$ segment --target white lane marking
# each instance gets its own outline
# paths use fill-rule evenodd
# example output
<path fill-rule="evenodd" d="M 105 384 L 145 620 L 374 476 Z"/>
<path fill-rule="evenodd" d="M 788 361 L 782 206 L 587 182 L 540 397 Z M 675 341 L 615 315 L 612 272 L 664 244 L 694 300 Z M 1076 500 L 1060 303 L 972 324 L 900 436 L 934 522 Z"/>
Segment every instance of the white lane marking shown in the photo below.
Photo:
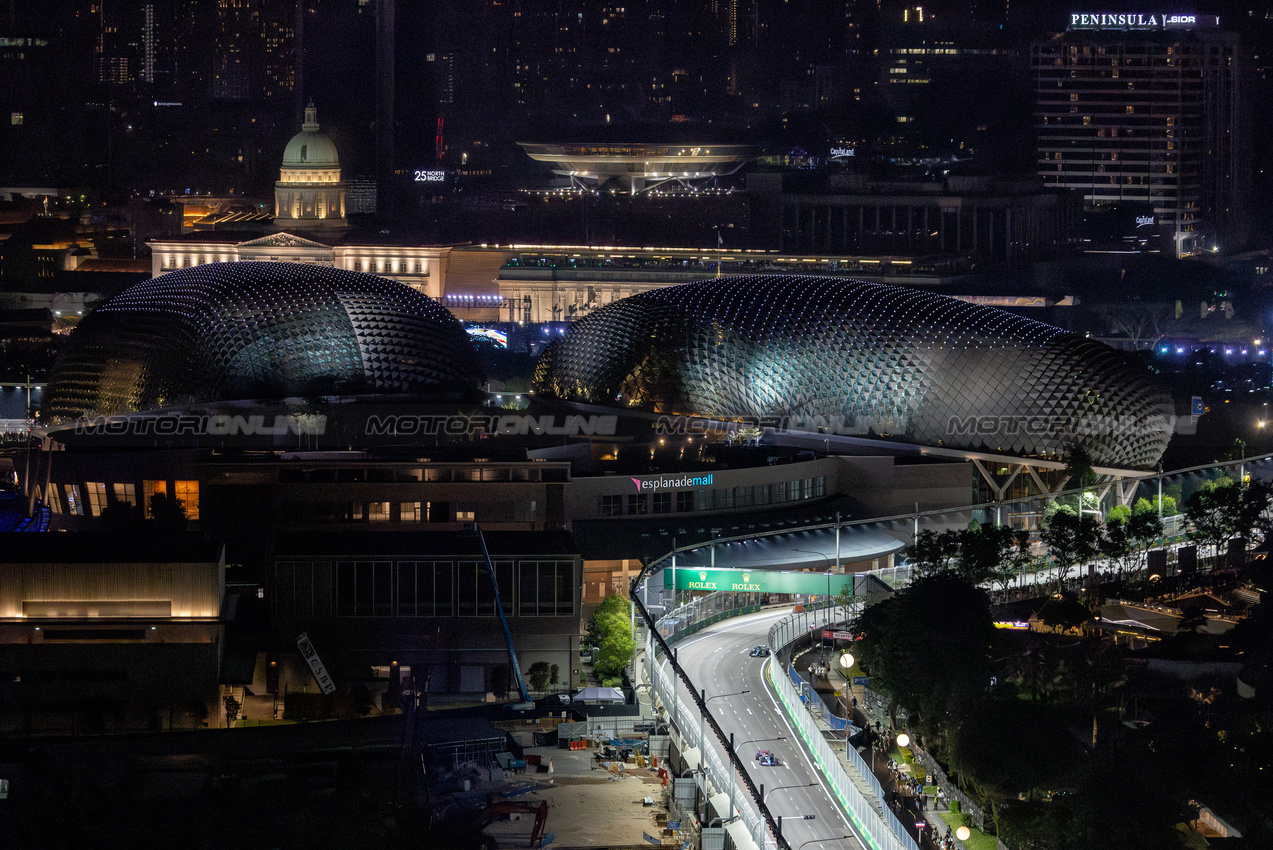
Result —
<path fill-rule="evenodd" d="M 789 733 L 788 741 L 793 745 L 822 788 L 832 809 L 838 813 L 849 834 L 853 836 L 862 850 L 867 850 L 865 845 L 835 797 L 825 777 L 805 749 L 802 741 L 791 725 L 776 696 L 766 682 L 762 681 L 762 687 L 773 706 L 776 713 Z M 785 676 L 785 671 L 778 670 Z M 761 675 L 763 681 L 764 674 L 762 670 Z"/>

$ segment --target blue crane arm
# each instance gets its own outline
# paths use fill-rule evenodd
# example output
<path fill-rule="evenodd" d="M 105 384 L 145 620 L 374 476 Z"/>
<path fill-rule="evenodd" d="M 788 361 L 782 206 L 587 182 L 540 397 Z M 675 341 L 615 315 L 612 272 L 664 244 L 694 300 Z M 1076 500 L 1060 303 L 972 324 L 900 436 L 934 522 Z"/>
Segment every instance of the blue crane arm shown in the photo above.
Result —
<path fill-rule="evenodd" d="M 479 528 L 475 524 L 474 529 L 481 548 L 485 566 L 492 585 L 495 607 L 503 632 L 517 686 L 523 702 L 530 702 L 531 698 L 527 690 L 516 653 L 513 640 L 506 616 L 503 612 L 496 574 L 483 536 Z"/>

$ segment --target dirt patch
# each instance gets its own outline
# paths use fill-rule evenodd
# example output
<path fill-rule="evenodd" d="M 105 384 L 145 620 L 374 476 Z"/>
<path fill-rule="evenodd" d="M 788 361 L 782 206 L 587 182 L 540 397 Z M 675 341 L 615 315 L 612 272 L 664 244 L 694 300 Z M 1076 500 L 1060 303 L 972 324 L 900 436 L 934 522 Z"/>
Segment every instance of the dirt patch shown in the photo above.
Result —
<path fill-rule="evenodd" d="M 546 800 L 549 805 L 546 833 L 554 834 L 554 846 L 640 845 L 646 842 L 643 835 L 660 836 L 666 819 L 662 782 L 655 771 L 645 768 L 630 768 L 616 774 L 594 766 L 593 751 L 573 752 L 543 748 L 527 750 L 527 754 L 540 755 L 545 764 L 552 759 L 554 772 L 533 774 L 539 788 L 534 792 L 520 796 L 519 800 Z M 525 846 L 533 821 L 524 819 L 516 822 L 498 822 L 484 831 L 498 840 L 501 847 Z M 652 798 L 654 805 L 645 806 L 646 797 Z M 554 783 L 547 788 L 542 784 L 549 781 Z"/>

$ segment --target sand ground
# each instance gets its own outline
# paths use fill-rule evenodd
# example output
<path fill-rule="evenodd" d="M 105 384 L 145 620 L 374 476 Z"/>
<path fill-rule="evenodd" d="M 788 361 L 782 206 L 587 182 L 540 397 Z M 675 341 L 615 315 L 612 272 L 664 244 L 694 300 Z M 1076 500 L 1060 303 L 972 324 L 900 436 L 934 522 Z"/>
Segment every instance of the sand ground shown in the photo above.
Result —
<path fill-rule="evenodd" d="M 661 814 L 666 818 L 662 782 L 652 769 L 629 768 L 616 775 L 598 767 L 594 757 L 596 750 L 571 751 L 554 748 L 526 749 L 526 755 L 539 755 L 545 763 L 552 759 L 554 773 L 528 773 L 507 784 L 517 786 L 533 779 L 537 790 L 515 798 L 522 801 L 546 800 L 550 806 L 545 833 L 554 835 L 551 847 L 575 847 L 648 844 L 643 835 L 661 836 L 663 824 L 656 817 Z M 484 832 L 497 838 L 501 847 L 526 847 L 533 822 L 528 816 L 515 821 L 500 821 L 489 826 Z M 653 798 L 654 806 L 643 805 L 646 797 Z"/>

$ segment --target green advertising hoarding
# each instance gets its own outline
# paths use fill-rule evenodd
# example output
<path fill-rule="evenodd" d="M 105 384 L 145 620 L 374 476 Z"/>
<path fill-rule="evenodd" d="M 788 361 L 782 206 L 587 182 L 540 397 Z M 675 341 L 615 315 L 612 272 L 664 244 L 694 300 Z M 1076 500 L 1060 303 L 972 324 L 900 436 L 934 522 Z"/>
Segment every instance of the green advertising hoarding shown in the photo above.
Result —
<path fill-rule="evenodd" d="M 708 569 L 685 567 L 673 570 L 669 567 L 663 570 L 665 588 L 670 588 L 674 571 L 676 590 L 724 591 L 814 595 L 826 596 L 829 583 L 831 595 L 839 595 L 844 587 L 853 590 L 853 574 L 830 574 L 818 572 L 722 569 Z"/>

